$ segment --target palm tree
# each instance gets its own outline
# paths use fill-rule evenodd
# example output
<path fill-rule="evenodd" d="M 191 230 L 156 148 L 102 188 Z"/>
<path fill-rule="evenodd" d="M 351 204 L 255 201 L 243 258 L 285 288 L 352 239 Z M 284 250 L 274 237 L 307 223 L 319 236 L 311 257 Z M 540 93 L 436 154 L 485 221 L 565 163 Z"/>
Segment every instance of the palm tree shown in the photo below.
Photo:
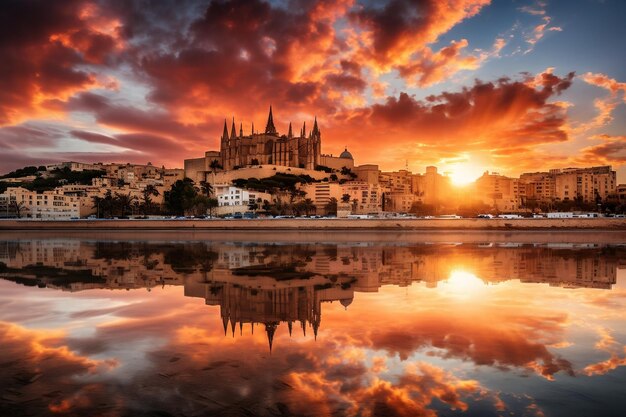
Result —
<path fill-rule="evenodd" d="M 214 194 L 214 190 L 213 185 L 205 181 L 201 181 L 200 184 L 200 192 L 204 195 L 208 197 L 212 196 Z"/>
<path fill-rule="evenodd" d="M 312 199 L 308 198 L 302 202 L 302 208 L 307 216 L 309 215 L 310 211 L 315 211 L 316 209 L 316 207 Z"/>
<path fill-rule="evenodd" d="M 209 167 L 211 168 L 212 172 L 213 179 L 212 183 L 215 184 L 215 171 L 218 169 L 223 169 L 223 168 L 217 159 L 215 159 L 210 163 Z"/>
<path fill-rule="evenodd" d="M 132 196 L 129 192 L 128 194 L 115 193 L 115 198 L 117 205 L 121 212 L 121 216 L 125 216 L 127 212 L 132 210 L 132 204 L 137 198 L 136 196 Z"/>
<path fill-rule="evenodd" d="M 349 203 L 350 201 L 350 195 L 346 193 L 342 195 L 341 200 L 344 203 Z"/>
<path fill-rule="evenodd" d="M 213 211 L 217 206 L 218 208 L 218 199 L 213 197 L 210 197 L 207 202 L 208 204 L 209 215 L 212 217 L 213 217 Z"/>
<path fill-rule="evenodd" d="M 153 205 L 151 198 L 151 196 L 159 196 L 160 194 L 156 187 L 150 184 L 145 187 L 142 194 L 143 200 L 140 208 L 142 209 L 144 215 L 146 215 L 150 212 Z"/>
<path fill-rule="evenodd" d="M 102 197 L 98 196 L 92 196 L 92 199 L 93 203 L 92 208 L 97 210 L 97 218 L 101 218 L 101 203 L 102 205 L 104 199 Z"/>

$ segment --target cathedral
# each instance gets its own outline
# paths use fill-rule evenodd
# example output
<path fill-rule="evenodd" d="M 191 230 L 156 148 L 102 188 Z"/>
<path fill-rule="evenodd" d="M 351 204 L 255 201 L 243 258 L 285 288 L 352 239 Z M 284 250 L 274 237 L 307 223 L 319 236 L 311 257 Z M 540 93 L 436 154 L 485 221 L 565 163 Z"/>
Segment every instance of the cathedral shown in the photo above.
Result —
<path fill-rule="evenodd" d="M 313 170 L 320 163 L 321 151 L 321 133 L 315 120 L 312 130 L 307 134 L 305 122 L 297 136 L 293 134 L 291 123 L 287 134 L 279 135 L 274 123 L 271 105 L 264 133 L 255 132 L 253 124 L 251 134 L 244 136 L 241 124 L 238 135 L 233 118 L 230 135 L 225 120 L 223 133 L 221 138 L 219 155 L 215 152 L 211 152 L 214 159 L 218 161 L 225 171 L 240 167 L 265 164 L 301 168 Z"/>

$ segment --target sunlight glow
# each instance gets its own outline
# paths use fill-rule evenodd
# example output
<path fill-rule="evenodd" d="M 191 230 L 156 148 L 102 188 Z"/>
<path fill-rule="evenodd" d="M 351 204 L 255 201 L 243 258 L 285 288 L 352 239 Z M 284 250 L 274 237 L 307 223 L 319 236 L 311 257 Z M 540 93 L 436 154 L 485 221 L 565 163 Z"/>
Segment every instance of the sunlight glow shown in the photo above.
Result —
<path fill-rule="evenodd" d="M 451 165 L 449 169 L 450 172 L 449 175 L 453 184 L 459 186 L 463 186 L 475 181 L 479 177 L 484 173 L 484 167 L 470 163 L 465 162 Z"/>
<path fill-rule="evenodd" d="M 485 287 L 485 283 L 474 274 L 458 269 L 451 272 L 449 277 L 446 281 L 446 285 L 450 292 L 456 294 L 463 296 L 469 296 L 481 292 Z"/>

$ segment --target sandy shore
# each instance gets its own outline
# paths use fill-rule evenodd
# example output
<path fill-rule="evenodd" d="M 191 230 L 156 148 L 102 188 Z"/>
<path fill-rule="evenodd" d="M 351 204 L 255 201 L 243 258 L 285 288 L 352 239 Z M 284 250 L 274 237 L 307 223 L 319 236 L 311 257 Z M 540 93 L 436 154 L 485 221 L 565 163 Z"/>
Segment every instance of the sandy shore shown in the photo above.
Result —
<path fill-rule="evenodd" d="M 550 230 L 626 230 L 626 218 L 572 218 L 570 219 L 238 219 L 223 220 L 219 219 L 205 220 L 81 220 L 59 221 L 15 220 L 0 220 L 0 233 L 11 230 L 74 230 L 104 231 L 119 230 L 171 230 L 180 231 L 184 230 L 261 231 L 294 230 L 309 230 L 313 231 L 328 230 L 350 231 L 363 230 L 367 231 L 400 230 Z"/>

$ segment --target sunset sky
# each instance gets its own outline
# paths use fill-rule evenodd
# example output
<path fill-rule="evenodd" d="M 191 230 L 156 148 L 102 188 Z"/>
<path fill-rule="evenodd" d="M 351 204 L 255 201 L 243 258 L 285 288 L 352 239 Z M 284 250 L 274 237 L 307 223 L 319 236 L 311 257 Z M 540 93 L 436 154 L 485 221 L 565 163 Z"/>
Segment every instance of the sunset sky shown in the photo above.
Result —
<path fill-rule="evenodd" d="M 618 171 L 618 183 L 626 183 L 626 55 L 624 51 L 626 3 L 620 0 L 537 1 L 533 0 L 387 0 L 279 0 L 165 1 L 66 0 L 60 1 L 5 0 L 0 7 L 0 174 L 27 165 L 66 161 L 136 162 L 182 168 L 183 159 L 202 156 L 205 150 L 218 149 L 224 119 L 234 119 L 248 135 L 253 121 L 256 129 L 264 129 L 269 105 L 273 105 L 276 128 L 285 134 L 290 120 L 297 131 L 316 116 L 322 132 L 322 153 L 338 154 L 347 146 L 358 164 L 377 163 L 384 170 L 408 169 L 422 173 L 426 165 L 474 178 L 487 169 L 510 175 L 556 167 L 611 165 Z"/>

